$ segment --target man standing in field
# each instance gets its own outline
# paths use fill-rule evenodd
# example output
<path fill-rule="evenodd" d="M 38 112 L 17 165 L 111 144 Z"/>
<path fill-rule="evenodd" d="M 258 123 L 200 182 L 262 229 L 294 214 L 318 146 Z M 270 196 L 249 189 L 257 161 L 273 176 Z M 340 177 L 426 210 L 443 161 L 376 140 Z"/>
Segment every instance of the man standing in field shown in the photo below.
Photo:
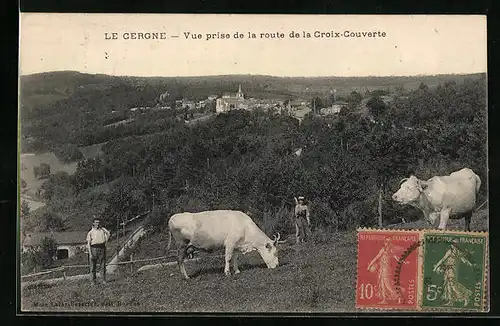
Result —
<path fill-rule="evenodd" d="M 92 280 L 93 284 L 96 284 L 96 268 L 98 264 L 100 267 L 101 275 L 104 283 L 106 283 L 106 245 L 108 240 L 110 236 L 110 232 L 105 228 L 100 226 L 100 220 L 94 216 L 92 228 L 87 235 L 87 248 L 89 253 L 89 257 L 91 268 Z"/>
<path fill-rule="evenodd" d="M 295 215 L 296 237 L 297 243 L 304 242 L 306 239 L 309 233 L 310 219 L 310 215 L 309 211 L 308 206 L 304 204 L 304 197 L 300 196 L 298 198 L 294 197 L 296 205 L 295 208 Z"/>

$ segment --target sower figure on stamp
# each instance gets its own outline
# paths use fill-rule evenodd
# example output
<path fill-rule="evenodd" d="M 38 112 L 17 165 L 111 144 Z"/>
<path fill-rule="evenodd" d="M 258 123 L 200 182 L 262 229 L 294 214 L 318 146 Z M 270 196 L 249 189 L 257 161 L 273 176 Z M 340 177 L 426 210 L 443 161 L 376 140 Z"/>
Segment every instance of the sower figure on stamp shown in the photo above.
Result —
<path fill-rule="evenodd" d="M 404 248 L 393 245 L 391 237 L 385 239 L 383 246 L 378 253 L 369 264 L 367 268 L 370 272 L 374 272 L 378 270 L 378 274 L 376 292 L 376 296 L 382 300 L 378 304 L 387 304 L 389 300 L 401 300 L 401 294 L 399 294 L 394 283 L 394 270 L 396 269 L 391 267 L 391 260 L 395 259 L 397 263 L 401 260 L 397 257 L 404 251 Z M 401 292 L 405 292 L 404 288 L 400 287 Z M 410 263 L 407 261 L 402 261 L 402 263 L 406 264 Z"/>
<path fill-rule="evenodd" d="M 433 267 L 433 271 L 443 275 L 444 279 L 443 286 L 442 299 L 447 302 L 443 305 L 450 306 L 457 302 L 463 302 L 464 307 L 468 305 L 472 291 L 460 283 L 457 279 L 457 275 L 458 265 L 462 262 L 472 267 L 474 265 L 468 260 L 467 260 L 464 253 L 460 251 L 457 245 L 458 240 L 454 239 L 449 249 L 445 254 Z"/>
<path fill-rule="evenodd" d="M 310 232 L 309 228 L 310 224 L 310 213 L 307 205 L 304 204 L 304 197 L 300 196 L 298 198 L 294 197 L 296 206 L 295 207 L 295 215 L 296 239 L 297 243 L 304 242 L 307 238 Z"/>
<path fill-rule="evenodd" d="M 96 281 L 96 270 L 98 264 L 103 281 L 103 283 L 106 283 L 106 245 L 108 240 L 110 236 L 110 232 L 105 228 L 100 226 L 100 220 L 94 216 L 92 228 L 87 235 L 87 248 L 89 253 L 89 257 L 91 268 L 92 280 L 95 285 Z"/>

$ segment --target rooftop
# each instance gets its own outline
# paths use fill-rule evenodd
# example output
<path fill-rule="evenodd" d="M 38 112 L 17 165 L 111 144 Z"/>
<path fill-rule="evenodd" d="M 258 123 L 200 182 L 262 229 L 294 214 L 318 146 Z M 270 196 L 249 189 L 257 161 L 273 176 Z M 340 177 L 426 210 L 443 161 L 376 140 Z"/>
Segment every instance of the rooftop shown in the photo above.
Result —
<path fill-rule="evenodd" d="M 88 231 L 69 231 L 67 232 L 44 232 L 28 234 L 24 240 L 23 246 L 37 246 L 41 245 L 42 241 L 45 237 L 52 238 L 56 241 L 56 243 L 60 245 L 65 244 L 85 244 Z"/>

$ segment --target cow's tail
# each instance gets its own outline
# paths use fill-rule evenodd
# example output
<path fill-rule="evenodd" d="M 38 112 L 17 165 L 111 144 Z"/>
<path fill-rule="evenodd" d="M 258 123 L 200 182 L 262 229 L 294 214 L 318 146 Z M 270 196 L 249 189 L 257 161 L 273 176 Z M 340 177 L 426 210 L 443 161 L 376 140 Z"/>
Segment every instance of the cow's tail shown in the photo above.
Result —
<path fill-rule="evenodd" d="M 166 255 L 169 256 L 172 245 L 172 236 L 173 238 L 172 232 L 170 226 L 170 224 L 167 229 L 168 229 L 168 243 L 166 251 Z"/>
<path fill-rule="evenodd" d="M 479 176 L 475 174 L 474 175 L 474 176 L 476 180 L 476 194 L 480 193 L 479 192 L 479 190 L 481 186 L 481 180 Z"/>
<path fill-rule="evenodd" d="M 172 234 L 169 228 L 168 230 L 168 234 L 169 236 L 168 241 L 167 252 L 169 252 L 171 247 Z"/>

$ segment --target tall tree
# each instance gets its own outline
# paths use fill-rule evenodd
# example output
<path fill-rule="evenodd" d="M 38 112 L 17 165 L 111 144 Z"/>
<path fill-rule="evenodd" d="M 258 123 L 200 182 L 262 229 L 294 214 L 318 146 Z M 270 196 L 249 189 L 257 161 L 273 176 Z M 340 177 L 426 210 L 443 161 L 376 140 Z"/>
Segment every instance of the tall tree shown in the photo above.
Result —
<path fill-rule="evenodd" d="M 349 109 L 353 109 L 357 107 L 361 104 L 362 100 L 362 95 L 358 92 L 356 91 L 352 91 L 349 95 L 347 100 Z"/>
<path fill-rule="evenodd" d="M 370 111 L 370 112 L 374 118 L 375 119 L 377 120 L 384 116 L 387 110 L 387 106 L 381 98 L 377 96 L 378 97 L 373 97 L 368 100 L 367 104 L 366 104 Z"/>

